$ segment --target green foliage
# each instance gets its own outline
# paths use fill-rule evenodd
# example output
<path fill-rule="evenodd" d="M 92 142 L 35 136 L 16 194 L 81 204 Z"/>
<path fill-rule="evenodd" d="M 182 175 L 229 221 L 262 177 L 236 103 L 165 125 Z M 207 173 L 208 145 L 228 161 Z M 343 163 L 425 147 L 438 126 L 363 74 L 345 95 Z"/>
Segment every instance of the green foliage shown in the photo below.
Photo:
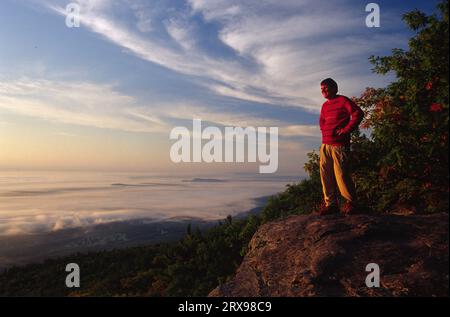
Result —
<path fill-rule="evenodd" d="M 366 165 L 375 172 L 359 171 L 358 186 L 372 192 L 367 203 L 373 206 L 377 212 L 386 212 L 402 205 L 416 212 L 435 212 L 448 210 L 448 121 L 449 117 L 448 78 L 449 37 L 448 30 L 448 0 L 439 4 L 440 15 L 427 16 L 418 10 L 405 14 L 403 18 L 409 27 L 418 33 L 409 41 L 409 50 L 405 51 L 397 49 L 393 50 L 392 55 L 385 57 L 370 57 L 375 71 L 381 74 L 393 71 L 398 79 L 384 89 L 367 89 L 357 102 L 368 114 L 363 125 L 372 130 L 371 154 L 378 159 Z"/>
<path fill-rule="evenodd" d="M 322 199 L 322 193 L 319 166 L 319 155 L 314 151 L 307 154 L 309 159 L 304 166 L 305 171 L 309 174 L 309 178 L 303 180 L 297 184 L 288 184 L 285 191 L 271 197 L 263 210 L 261 218 L 262 224 L 279 218 L 283 218 L 290 215 L 299 214 L 305 214 L 310 213 L 318 207 Z"/>

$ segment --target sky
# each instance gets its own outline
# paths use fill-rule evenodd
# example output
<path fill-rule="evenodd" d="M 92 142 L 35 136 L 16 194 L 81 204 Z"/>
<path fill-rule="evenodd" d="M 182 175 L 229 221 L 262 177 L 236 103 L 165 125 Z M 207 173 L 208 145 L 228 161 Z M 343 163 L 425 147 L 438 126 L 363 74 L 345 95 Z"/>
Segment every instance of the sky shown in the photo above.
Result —
<path fill-rule="evenodd" d="M 389 55 L 392 48 L 406 48 L 412 34 L 401 20 L 401 15 L 415 8 L 432 13 L 437 1 L 377 1 L 381 11 L 379 28 L 368 28 L 365 23 L 367 1 L 269 0 L 154 0 L 89 0 L 68 1 L 52 0 L 3 0 L 0 6 L 0 169 L 41 170 L 82 170 L 141 171 L 179 173 L 258 172 L 258 163 L 173 163 L 170 158 L 170 131 L 179 125 L 192 129 L 192 120 L 199 117 L 206 126 L 279 127 L 279 155 L 278 174 L 304 175 L 303 165 L 307 160 L 307 153 L 320 148 L 321 140 L 318 118 L 323 99 L 320 93 L 320 81 L 331 76 L 338 82 L 340 94 L 357 97 L 368 87 L 384 87 L 393 79 L 393 75 L 383 76 L 372 73 L 368 57 L 372 55 Z M 71 2 L 80 6 L 80 28 L 66 27 L 66 7 Z"/>

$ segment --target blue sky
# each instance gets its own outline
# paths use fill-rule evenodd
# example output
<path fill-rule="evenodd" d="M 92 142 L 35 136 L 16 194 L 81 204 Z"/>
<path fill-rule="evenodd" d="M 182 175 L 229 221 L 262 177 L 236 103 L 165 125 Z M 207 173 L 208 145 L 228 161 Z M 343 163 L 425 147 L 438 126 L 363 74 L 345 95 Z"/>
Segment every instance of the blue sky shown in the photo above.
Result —
<path fill-rule="evenodd" d="M 333 77 L 339 84 L 341 94 L 357 96 L 367 87 L 383 87 L 393 78 L 373 74 L 367 58 L 371 55 L 387 55 L 392 48 L 406 48 L 411 33 L 401 20 L 401 15 L 416 8 L 429 13 L 435 9 L 436 1 L 377 1 L 381 10 L 381 28 L 366 28 L 365 23 L 367 1 L 258 0 L 236 1 L 191 0 L 185 1 L 78 0 L 81 10 L 81 28 L 66 28 L 64 10 L 69 1 L 47 0 L 2 0 L 0 15 L 0 147 L 10 149 L 0 155 L 0 168 L 44 169 L 48 168 L 177 171 L 239 171 L 241 167 L 220 165 L 174 166 L 169 157 L 169 130 L 178 125 L 190 126 L 194 117 L 217 126 L 276 126 L 280 128 L 280 173 L 302 174 L 307 152 L 320 147 L 320 131 L 317 125 L 322 100 L 318 82 L 327 77 Z M 257 171 L 254 165 L 249 171 Z"/>

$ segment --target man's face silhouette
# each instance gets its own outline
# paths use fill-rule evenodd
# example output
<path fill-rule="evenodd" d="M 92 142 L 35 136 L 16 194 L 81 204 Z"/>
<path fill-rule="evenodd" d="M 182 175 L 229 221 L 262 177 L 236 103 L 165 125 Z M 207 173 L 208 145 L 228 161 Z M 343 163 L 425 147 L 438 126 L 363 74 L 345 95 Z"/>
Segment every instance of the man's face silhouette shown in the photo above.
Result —
<path fill-rule="evenodd" d="M 337 89 L 333 87 L 323 84 L 321 86 L 321 91 L 324 98 L 329 99 L 333 99 L 335 96 L 336 98 L 337 90 Z"/>

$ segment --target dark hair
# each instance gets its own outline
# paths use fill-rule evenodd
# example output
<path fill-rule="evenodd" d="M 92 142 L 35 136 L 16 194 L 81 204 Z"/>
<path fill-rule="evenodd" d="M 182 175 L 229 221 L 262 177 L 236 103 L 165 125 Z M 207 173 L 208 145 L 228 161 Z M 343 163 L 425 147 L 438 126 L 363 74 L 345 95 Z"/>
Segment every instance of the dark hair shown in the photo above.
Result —
<path fill-rule="evenodd" d="M 321 83 L 321 85 L 325 85 L 329 87 L 334 88 L 335 88 L 337 92 L 338 89 L 338 86 L 336 82 L 337 81 L 335 81 L 331 78 L 328 78 L 324 79 Z"/>

